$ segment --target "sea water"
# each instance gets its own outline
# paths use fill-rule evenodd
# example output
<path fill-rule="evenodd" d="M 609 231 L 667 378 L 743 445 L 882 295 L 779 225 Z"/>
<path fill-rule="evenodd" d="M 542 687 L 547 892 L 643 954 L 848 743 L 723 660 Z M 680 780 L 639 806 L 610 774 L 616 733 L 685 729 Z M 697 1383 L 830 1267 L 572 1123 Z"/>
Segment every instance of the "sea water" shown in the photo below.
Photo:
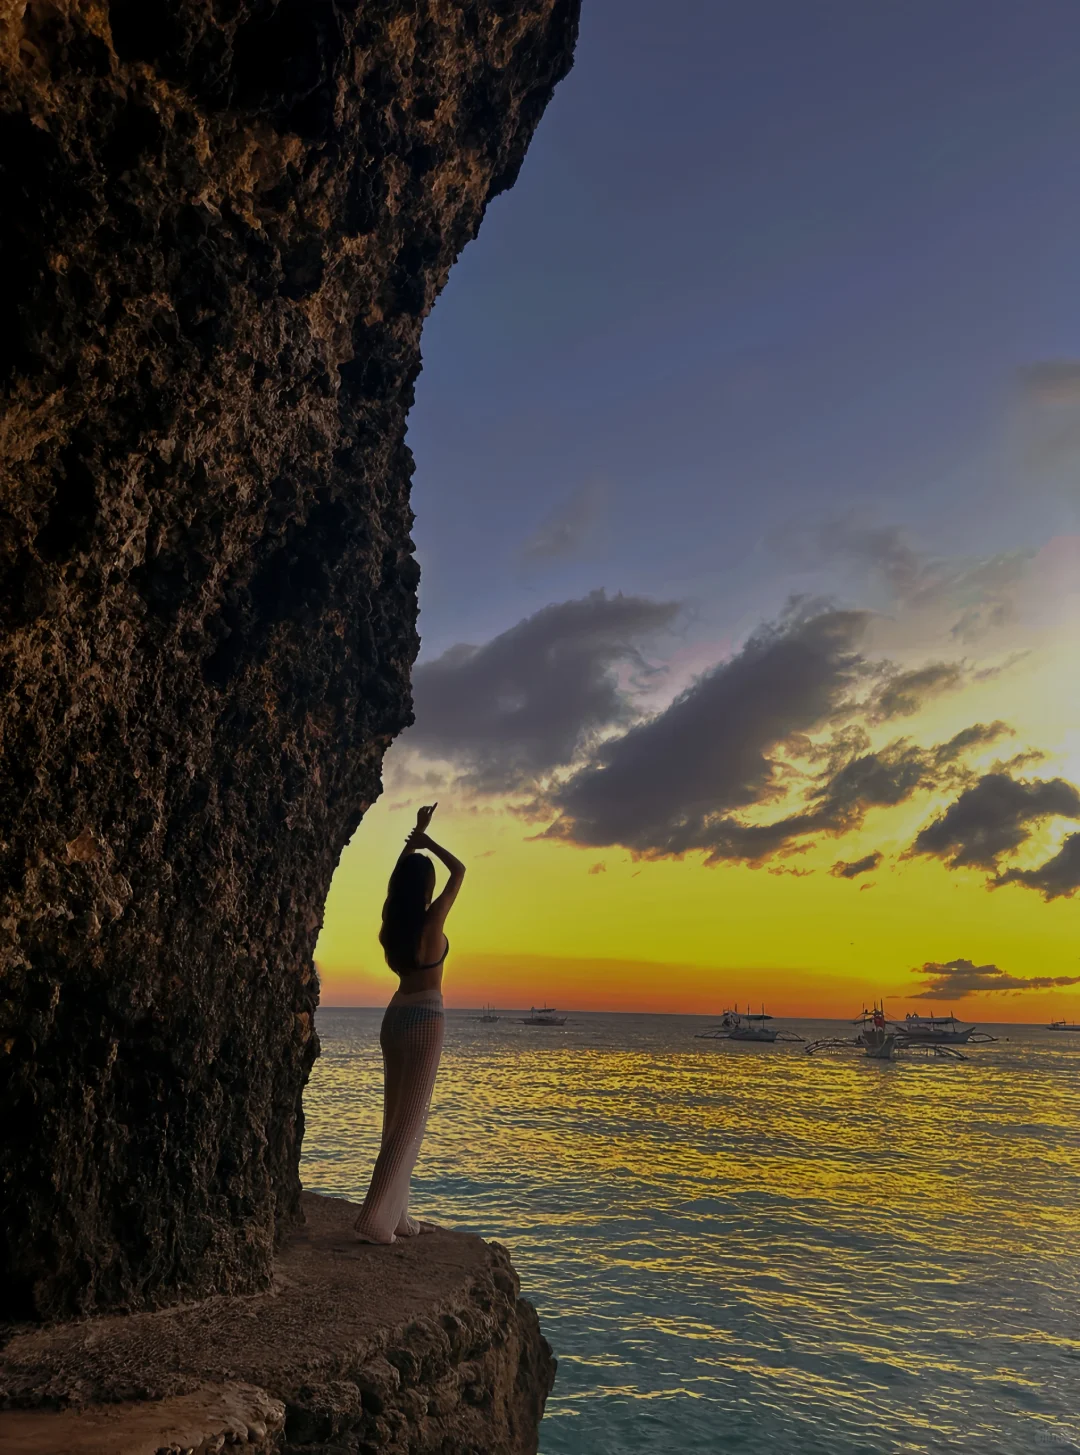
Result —
<path fill-rule="evenodd" d="M 1031 1027 L 993 1027 L 996 1043 L 968 1048 L 966 1061 L 870 1061 L 857 1050 L 808 1056 L 802 1044 L 751 1045 L 694 1038 L 710 1024 L 697 1018 L 573 1013 L 563 1028 L 526 1027 L 514 1011 L 487 1025 L 473 1013 L 451 1011 L 428 1131 L 413 1183 L 414 1213 L 506 1243 L 560 1363 L 540 1435 L 543 1455 L 634 1455 L 638 1452 L 792 1451 L 804 1455 L 889 1451 L 1023 1452 L 1080 1449 L 1080 1037 Z M 306 1095 L 305 1185 L 360 1200 L 378 1147 L 382 1098 L 378 1011 L 322 1009 L 317 1018 L 324 1048 Z M 852 1036 L 851 1025 L 774 1021 L 782 1032 Z"/>

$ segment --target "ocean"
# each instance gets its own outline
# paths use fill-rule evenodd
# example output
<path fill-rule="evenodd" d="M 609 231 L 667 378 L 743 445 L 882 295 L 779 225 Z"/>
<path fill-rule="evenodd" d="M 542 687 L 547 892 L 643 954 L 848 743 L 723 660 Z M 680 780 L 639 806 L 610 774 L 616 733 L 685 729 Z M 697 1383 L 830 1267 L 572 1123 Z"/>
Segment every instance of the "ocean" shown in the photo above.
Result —
<path fill-rule="evenodd" d="M 540 1435 L 543 1455 L 793 1451 L 805 1455 L 929 1450 L 1004 1455 L 1080 1448 L 1080 1037 L 1022 1025 L 989 1027 L 997 1042 L 970 1048 L 965 1061 L 873 1062 L 856 1051 L 808 1057 L 800 1043 L 757 1046 L 694 1038 L 715 1022 L 695 1017 L 572 1013 L 562 1029 L 525 1027 L 519 1010 L 483 1025 L 475 1013 L 450 1011 L 444 1055 L 410 1205 L 418 1215 L 507 1244 L 560 1365 Z M 360 1200 L 377 1150 L 381 1111 L 380 1011 L 322 1009 L 317 1016 L 323 1049 L 306 1095 L 305 1186 Z M 776 1021 L 805 1038 L 855 1033 L 847 1023 Z"/>

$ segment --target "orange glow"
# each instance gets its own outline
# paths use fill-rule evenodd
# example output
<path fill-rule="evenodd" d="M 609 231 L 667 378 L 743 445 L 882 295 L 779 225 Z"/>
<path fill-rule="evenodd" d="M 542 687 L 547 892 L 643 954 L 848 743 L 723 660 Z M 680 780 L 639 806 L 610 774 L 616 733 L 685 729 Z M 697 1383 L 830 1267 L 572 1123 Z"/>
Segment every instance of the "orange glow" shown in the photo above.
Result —
<path fill-rule="evenodd" d="M 761 1005 L 778 1016 L 850 1018 L 873 998 L 885 997 L 892 1015 L 933 1006 L 920 998 L 923 963 L 963 958 L 1023 977 L 1080 976 L 1074 899 L 1046 901 L 1026 887 L 988 890 L 982 870 L 951 871 L 934 859 L 904 857 L 914 835 L 949 799 L 924 793 L 895 808 L 872 811 L 858 829 L 838 838 L 822 837 L 794 857 L 756 867 L 734 864 L 707 867 L 697 855 L 678 860 L 637 861 L 624 849 L 587 849 L 535 838 L 537 830 L 500 801 L 443 798 L 432 830 L 467 864 L 468 878 L 448 925 L 451 947 L 444 989 L 450 1006 L 555 1004 L 563 1008 L 713 1013 L 732 1003 Z M 1080 778 L 1080 691 L 1068 652 L 1036 651 L 1007 674 L 978 680 L 887 732 L 923 743 L 941 742 L 971 722 L 1006 718 L 1016 732 L 972 766 L 984 772 L 996 758 L 1035 745 L 1048 753 L 1028 776 Z M 327 1005 L 385 1004 L 396 982 L 383 963 L 376 935 L 387 876 L 421 799 L 390 802 L 385 797 L 371 809 L 338 866 L 316 955 Z M 977 995 L 933 1005 L 983 1023 L 1080 1019 L 1080 986 Z M 1059 822 L 1037 831 L 1023 862 L 1039 862 L 1073 826 Z M 828 872 L 837 859 L 852 861 L 873 851 L 884 855 L 878 869 L 850 881 Z"/>

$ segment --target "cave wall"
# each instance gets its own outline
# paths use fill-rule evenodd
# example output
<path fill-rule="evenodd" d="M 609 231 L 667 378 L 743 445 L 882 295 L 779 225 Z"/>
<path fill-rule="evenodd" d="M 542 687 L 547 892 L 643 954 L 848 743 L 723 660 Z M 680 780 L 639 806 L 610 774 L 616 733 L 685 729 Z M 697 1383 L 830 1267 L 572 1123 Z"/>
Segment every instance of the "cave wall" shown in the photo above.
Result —
<path fill-rule="evenodd" d="M 302 1089 L 316 1054 L 314 945 L 337 857 L 380 788 L 381 755 L 410 718 L 409 671 L 418 646 L 405 423 L 419 366 L 420 325 L 492 196 L 511 184 L 554 85 L 570 66 L 579 0 L 0 0 L 0 1138 L 0 1317 L 53 1317 L 266 1287 L 274 1244 L 298 1218 Z"/>

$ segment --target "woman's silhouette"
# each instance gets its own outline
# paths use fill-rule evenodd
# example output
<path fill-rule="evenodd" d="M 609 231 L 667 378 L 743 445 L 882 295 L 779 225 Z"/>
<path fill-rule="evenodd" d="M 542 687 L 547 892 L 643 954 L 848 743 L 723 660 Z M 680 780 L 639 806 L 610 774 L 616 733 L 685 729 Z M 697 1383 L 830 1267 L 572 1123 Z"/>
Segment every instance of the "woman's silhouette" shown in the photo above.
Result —
<path fill-rule="evenodd" d="M 450 946 L 443 927 L 464 879 L 464 865 L 426 835 L 436 804 L 419 809 L 416 824 L 390 877 L 379 936 L 389 966 L 401 980 L 383 1018 L 380 1040 L 384 1063 L 384 1105 L 382 1142 L 365 1199 L 355 1224 L 359 1240 L 384 1244 L 428 1229 L 408 1215 L 409 1184 L 426 1125 L 427 1114 L 443 1044 L 444 1016 L 441 988 L 443 965 Z M 436 880 L 434 865 L 420 850 L 428 849 L 449 869 L 449 879 L 441 894 L 433 898 Z"/>

